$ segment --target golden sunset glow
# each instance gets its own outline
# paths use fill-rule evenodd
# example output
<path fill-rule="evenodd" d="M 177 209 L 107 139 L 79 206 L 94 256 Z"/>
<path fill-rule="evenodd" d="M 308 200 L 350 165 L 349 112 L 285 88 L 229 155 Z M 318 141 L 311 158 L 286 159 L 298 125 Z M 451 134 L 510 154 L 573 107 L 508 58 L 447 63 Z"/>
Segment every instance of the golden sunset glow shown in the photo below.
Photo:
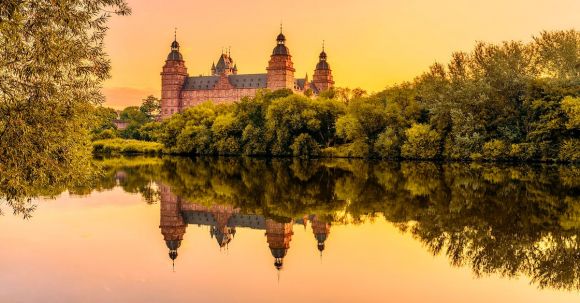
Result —
<path fill-rule="evenodd" d="M 337 86 L 363 88 L 370 91 L 378 91 L 389 85 L 412 79 L 424 71 L 435 61 L 447 62 L 453 51 L 470 50 L 476 41 L 497 42 L 508 40 L 530 41 L 532 35 L 544 30 L 580 28 L 580 2 L 575 0 L 549 1 L 469 1 L 451 0 L 437 1 L 335 0 L 307 1 L 303 0 L 289 1 L 256 0 L 238 1 L 147 1 L 129 0 L 133 15 L 112 18 L 106 44 L 112 63 L 112 78 L 106 82 L 104 91 L 107 97 L 107 106 L 119 107 L 138 104 L 148 94 L 160 95 L 160 72 L 172 41 L 174 28 L 178 28 L 177 36 L 190 75 L 208 74 L 212 63 L 218 59 L 222 48 L 229 47 L 241 73 L 264 73 L 282 20 L 296 70 L 296 77 L 302 77 L 307 73 L 312 75 L 321 48 L 322 40 L 326 40 L 326 48 Z"/>

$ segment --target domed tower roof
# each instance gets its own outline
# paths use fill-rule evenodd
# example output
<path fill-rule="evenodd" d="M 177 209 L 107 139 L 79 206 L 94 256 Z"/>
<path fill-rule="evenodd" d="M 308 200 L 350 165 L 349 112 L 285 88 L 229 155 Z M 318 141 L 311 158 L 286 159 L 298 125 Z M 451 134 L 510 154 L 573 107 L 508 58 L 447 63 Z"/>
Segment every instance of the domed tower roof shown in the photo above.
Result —
<path fill-rule="evenodd" d="M 183 61 L 183 57 L 179 51 L 180 46 L 176 39 L 176 31 L 175 33 L 174 40 L 171 44 L 171 51 L 168 56 L 167 59 L 167 60 L 178 61 Z"/>
<path fill-rule="evenodd" d="M 283 260 L 286 255 L 287 251 L 287 249 L 283 248 L 271 248 L 271 251 L 272 255 L 275 259 L 274 265 L 279 271 L 283 266 Z"/>
<path fill-rule="evenodd" d="M 290 55 L 289 49 L 285 45 L 286 38 L 282 31 L 282 26 L 281 24 L 280 31 L 280 32 L 276 39 L 277 40 L 277 44 L 273 51 L 272 55 Z"/>
<path fill-rule="evenodd" d="M 329 70 L 330 68 L 330 67 L 327 61 L 327 55 L 325 51 L 324 42 L 323 40 L 322 50 L 319 56 L 319 62 L 317 63 L 316 68 L 318 70 Z"/>
<path fill-rule="evenodd" d="M 177 250 L 180 246 L 181 245 L 181 241 L 179 240 L 168 240 L 167 239 L 166 244 L 169 249 L 169 256 L 171 260 L 175 260 L 176 259 L 178 255 Z"/>
<path fill-rule="evenodd" d="M 318 233 L 314 235 L 317 241 L 317 247 L 320 252 L 322 252 L 325 248 L 325 242 L 327 238 L 327 234 L 325 233 Z"/>
<path fill-rule="evenodd" d="M 277 37 L 277 41 L 280 43 L 284 43 L 286 40 L 285 35 L 281 32 Z"/>

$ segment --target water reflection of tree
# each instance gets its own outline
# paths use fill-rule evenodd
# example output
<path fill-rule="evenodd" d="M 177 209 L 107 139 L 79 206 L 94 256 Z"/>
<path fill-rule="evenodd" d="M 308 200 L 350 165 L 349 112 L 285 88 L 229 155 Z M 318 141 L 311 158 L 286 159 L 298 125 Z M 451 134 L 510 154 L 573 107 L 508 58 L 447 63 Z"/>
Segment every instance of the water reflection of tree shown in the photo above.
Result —
<path fill-rule="evenodd" d="M 260 214 L 283 222 L 309 214 L 315 214 L 335 223 L 358 223 L 377 216 L 383 216 L 403 231 L 412 233 L 432 254 L 445 254 L 453 265 L 471 267 L 476 276 L 498 274 L 509 277 L 528 275 L 539 287 L 580 290 L 580 244 L 580 177 L 580 168 L 573 166 L 539 165 L 439 164 L 428 162 L 369 162 L 345 159 L 305 161 L 290 159 L 208 158 L 163 158 L 108 159 L 98 162 L 102 170 L 98 178 L 84 184 L 77 182 L 75 186 L 62 185 L 35 193 L 53 196 L 66 189 L 76 194 L 87 194 L 93 190 L 102 191 L 119 186 L 128 192 L 141 194 L 149 204 L 160 199 L 154 181 L 169 185 L 173 193 L 188 201 L 209 206 L 216 203 L 231 205 L 246 213 Z M 31 212 L 26 204 L 13 204 L 14 210 L 22 214 Z"/>

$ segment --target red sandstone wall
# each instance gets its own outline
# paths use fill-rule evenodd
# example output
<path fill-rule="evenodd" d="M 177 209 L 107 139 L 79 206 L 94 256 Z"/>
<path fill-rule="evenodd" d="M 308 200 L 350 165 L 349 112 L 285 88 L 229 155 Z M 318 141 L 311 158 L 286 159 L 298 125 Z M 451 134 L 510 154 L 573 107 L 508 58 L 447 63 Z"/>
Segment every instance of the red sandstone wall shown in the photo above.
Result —
<path fill-rule="evenodd" d="M 183 106 L 183 109 L 193 106 L 199 105 L 199 104 L 209 100 L 213 101 L 215 103 L 230 103 L 238 101 L 244 97 L 253 97 L 257 93 L 258 89 L 254 88 L 244 88 L 242 89 L 229 89 L 207 90 L 185 90 L 181 92 L 181 98 Z"/>

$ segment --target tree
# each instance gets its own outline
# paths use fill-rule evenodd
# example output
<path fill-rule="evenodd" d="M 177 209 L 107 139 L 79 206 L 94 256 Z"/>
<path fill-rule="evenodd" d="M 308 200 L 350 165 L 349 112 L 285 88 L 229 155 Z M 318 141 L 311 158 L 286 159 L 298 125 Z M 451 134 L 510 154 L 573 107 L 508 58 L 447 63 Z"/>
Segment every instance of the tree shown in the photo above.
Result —
<path fill-rule="evenodd" d="M 306 158 L 315 157 L 320 155 L 320 149 L 318 143 L 309 135 L 304 133 L 296 137 L 291 147 L 294 156 L 299 157 Z"/>
<path fill-rule="evenodd" d="M 140 111 L 147 117 L 149 121 L 153 121 L 160 113 L 161 106 L 160 104 L 160 100 L 152 95 L 149 95 L 147 98 L 143 99 L 141 106 L 139 108 Z"/>
<path fill-rule="evenodd" d="M 417 159 L 434 159 L 438 154 L 438 149 L 440 137 L 438 133 L 434 130 L 430 129 L 430 126 L 425 124 L 413 124 L 410 128 L 405 131 L 406 139 L 402 146 L 401 151 L 402 156 L 406 158 Z"/>
<path fill-rule="evenodd" d="M 88 131 L 92 114 L 91 107 L 104 101 L 100 91 L 102 81 L 109 76 L 110 64 L 103 47 L 103 42 L 107 27 L 106 23 L 112 14 L 125 15 L 131 12 L 124 0 L 79 0 L 61 1 L 3 0 L 0 6 L 0 81 L 0 172 L 0 194 L 9 192 L 9 199 L 25 193 L 33 186 L 45 182 L 56 183 L 87 166 L 86 157 L 90 156 Z"/>

